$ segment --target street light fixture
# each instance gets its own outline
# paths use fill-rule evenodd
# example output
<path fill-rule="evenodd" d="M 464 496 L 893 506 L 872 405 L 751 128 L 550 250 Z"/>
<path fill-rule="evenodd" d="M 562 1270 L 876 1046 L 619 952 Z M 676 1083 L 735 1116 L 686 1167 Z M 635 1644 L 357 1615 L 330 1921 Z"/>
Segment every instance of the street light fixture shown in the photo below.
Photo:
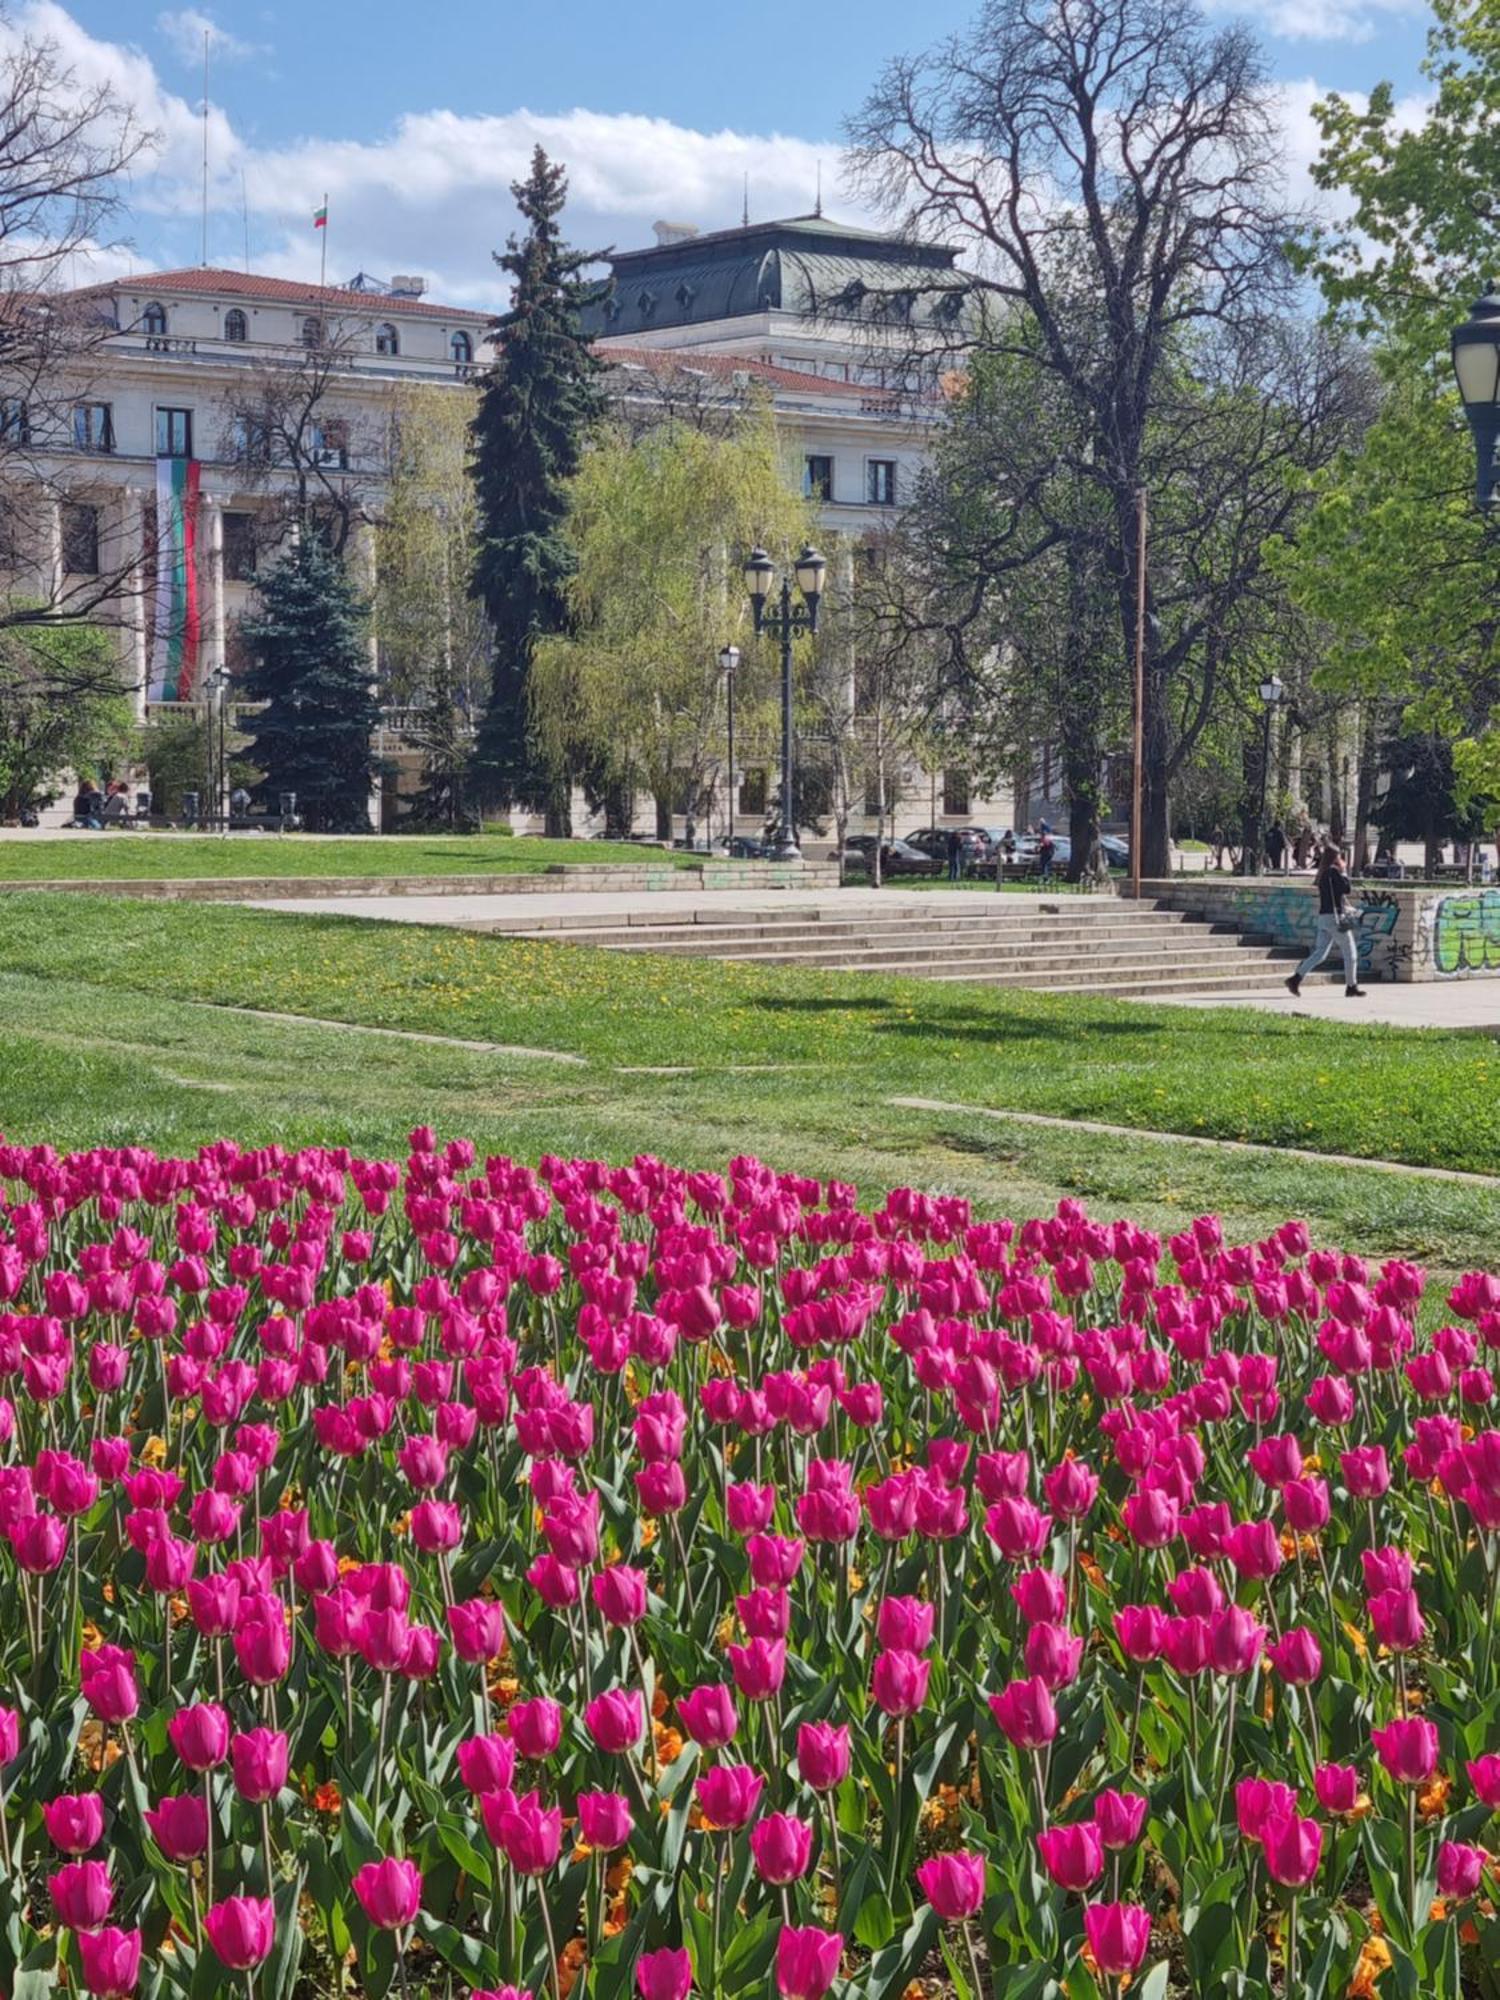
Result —
<path fill-rule="evenodd" d="M 734 835 L 735 801 L 734 727 L 735 713 L 735 676 L 741 660 L 740 648 L 728 643 L 718 653 L 718 663 L 725 682 L 727 706 L 727 764 L 725 838 L 726 848 L 732 843 Z"/>
<path fill-rule="evenodd" d="M 227 762 L 227 697 L 232 678 L 227 668 L 221 664 L 207 679 L 207 687 L 210 692 L 208 711 L 209 742 L 212 770 L 210 775 L 214 798 L 213 816 L 218 820 L 222 838 L 228 835 Z"/>
<path fill-rule="evenodd" d="M 1477 466 L 1477 497 L 1480 508 L 1488 512 L 1496 498 L 1496 449 L 1500 439 L 1500 291 L 1493 290 L 1477 301 L 1468 320 L 1454 330 L 1451 337 L 1452 360 L 1461 398 L 1475 442 Z"/>
<path fill-rule="evenodd" d="M 796 582 L 805 602 L 799 606 L 792 602 L 790 577 L 782 577 L 779 608 L 766 608 L 776 577 L 775 565 L 762 547 L 753 549 L 742 570 L 752 606 L 756 635 L 766 632 L 779 640 L 781 649 L 782 752 L 780 836 L 772 858 L 780 860 L 800 860 L 793 783 L 792 740 L 792 650 L 794 637 L 800 632 L 816 633 L 827 562 L 810 544 L 805 546 L 793 565 Z"/>
<path fill-rule="evenodd" d="M 1269 773 L 1271 757 L 1271 741 L 1273 716 L 1284 695 L 1284 683 L 1273 673 L 1259 683 L 1259 693 L 1264 709 L 1259 804 L 1257 820 L 1255 861 L 1257 873 L 1265 847 Z"/>

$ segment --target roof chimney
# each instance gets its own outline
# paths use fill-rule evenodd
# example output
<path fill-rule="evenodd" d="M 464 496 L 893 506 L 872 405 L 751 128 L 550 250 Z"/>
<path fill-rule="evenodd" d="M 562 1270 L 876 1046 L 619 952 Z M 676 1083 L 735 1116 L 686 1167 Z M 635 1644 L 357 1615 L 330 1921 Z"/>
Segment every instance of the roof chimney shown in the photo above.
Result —
<path fill-rule="evenodd" d="M 395 274 L 391 281 L 391 291 L 393 295 L 412 298 L 421 298 L 427 290 L 427 282 L 424 276 L 409 274 Z"/>
<path fill-rule="evenodd" d="M 658 220 L 652 226 L 659 247 L 665 247 L 686 242 L 696 237 L 699 233 L 698 226 L 690 223 Z"/>

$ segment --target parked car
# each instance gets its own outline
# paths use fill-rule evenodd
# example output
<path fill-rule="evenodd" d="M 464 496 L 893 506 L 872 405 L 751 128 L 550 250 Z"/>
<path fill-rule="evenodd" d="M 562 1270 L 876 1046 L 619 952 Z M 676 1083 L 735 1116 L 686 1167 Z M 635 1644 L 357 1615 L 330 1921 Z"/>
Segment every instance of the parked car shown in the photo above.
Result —
<path fill-rule="evenodd" d="M 909 845 L 928 855 L 934 861 L 946 865 L 950 828 L 928 826 L 915 830 L 904 837 Z M 989 859 L 990 845 L 986 830 L 973 826 L 956 829 L 964 850 L 965 864 L 971 866 L 976 862 Z"/>
<path fill-rule="evenodd" d="M 720 848 L 729 858 L 744 860 L 762 860 L 768 858 L 770 850 L 766 841 L 760 837 L 741 835 L 735 835 Z"/>
<path fill-rule="evenodd" d="M 885 841 L 881 847 L 881 871 L 883 879 L 904 875 L 930 876 L 938 872 L 941 866 L 930 854 L 901 838 Z M 871 872 L 872 858 L 877 844 L 873 835 L 855 835 L 846 839 L 843 851 L 845 869 Z"/>

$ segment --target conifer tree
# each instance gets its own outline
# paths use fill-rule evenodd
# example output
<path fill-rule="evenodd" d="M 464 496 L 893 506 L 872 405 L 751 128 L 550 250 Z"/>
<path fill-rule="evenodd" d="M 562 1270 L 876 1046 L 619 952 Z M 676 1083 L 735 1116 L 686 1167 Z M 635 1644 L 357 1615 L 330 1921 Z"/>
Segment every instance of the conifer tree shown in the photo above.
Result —
<path fill-rule="evenodd" d="M 566 831 L 567 786 L 536 752 L 531 725 L 528 683 L 536 640 L 568 630 L 567 586 L 574 560 L 562 528 L 567 510 L 567 483 L 579 466 L 587 434 L 602 410 L 597 363 L 580 326 L 580 314 L 600 288 L 580 275 L 595 258 L 567 247 L 557 224 L 568 192 L 565 172 L 537 147 L 527 179 L 512 190 L 528 230 L 495 259 L 515 282 L 510 309 L 496 322 L 496 358 L 485 380 L 473 429 L 473 468 L 478 502 L 478 546 L 471 588 L 484 605 L 493 633 L 492 684 L 476 745 L 475 782 L 483 798 L 547 809 L 550 831 Z"/>
<path fill-rule="evenodd" d="M 243 698 L 267 704 L 253 719 L 253 739 L 245 755 L 265 776 L 254 794 L 258 804 L 275 811 L 281 792 L 295 791 L 299 816 L 315 831 L 370 831 L 369 800 L 377 773 L 372 741 L 379 722 L 379 707 L 364 630 L 368 607 L 359 599 L 345 568 L 314 527 L 308 525 L 260 583 L 257 608 L 240 628 L 256 658 L 243 683 Z"/>

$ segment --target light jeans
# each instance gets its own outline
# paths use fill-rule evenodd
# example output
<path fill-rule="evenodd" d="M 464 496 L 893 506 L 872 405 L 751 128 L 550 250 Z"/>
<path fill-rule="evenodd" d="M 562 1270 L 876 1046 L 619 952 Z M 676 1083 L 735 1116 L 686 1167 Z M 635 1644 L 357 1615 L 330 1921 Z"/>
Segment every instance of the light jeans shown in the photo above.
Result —
<path fill-rule="evenodd" d="M 1357 956 L 1354 932 L 1348 930 L 1340 931 L 1336 915 L 1318 914 L 1314 942 L 1307 956 L 1297 969 L 1295 976 L 1299 981 L 1320 966 L 1337 943 L 1342 952 L 1346 986 L 1351 987 L 1357 984 Z"/>

